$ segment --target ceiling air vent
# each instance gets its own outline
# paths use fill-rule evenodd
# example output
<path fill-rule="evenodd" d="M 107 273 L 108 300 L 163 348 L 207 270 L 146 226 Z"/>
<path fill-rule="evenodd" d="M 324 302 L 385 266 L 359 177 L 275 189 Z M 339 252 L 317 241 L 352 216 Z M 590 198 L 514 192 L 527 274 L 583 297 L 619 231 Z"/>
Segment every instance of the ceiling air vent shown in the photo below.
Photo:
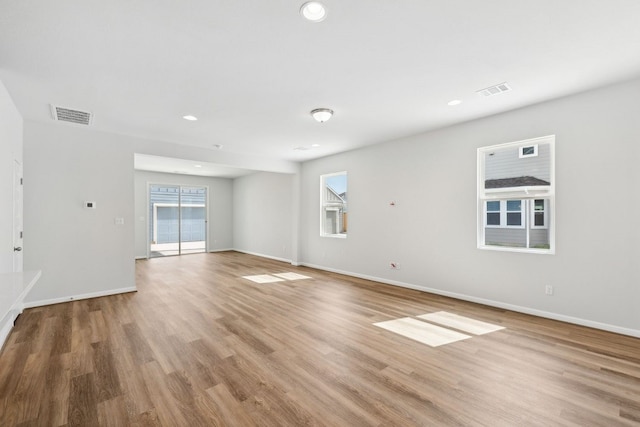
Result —
<path fill-rule="evenodd" d="M 92 113 L 88 112 L 51 105 L 51 108 L 53 119 L 57 121 L 61 121 L 79 124 L 84 125 L 91 125 L 92 123 L 93 117 Z"/>
<path fill-rule="evenodd" d="M 511 90 L 510 86 L 505 82 L 499 84 L 485 88 L 486 89 L 478 90 L 477 93 L 479 94 L 486 97 L 491 96 Z"/>

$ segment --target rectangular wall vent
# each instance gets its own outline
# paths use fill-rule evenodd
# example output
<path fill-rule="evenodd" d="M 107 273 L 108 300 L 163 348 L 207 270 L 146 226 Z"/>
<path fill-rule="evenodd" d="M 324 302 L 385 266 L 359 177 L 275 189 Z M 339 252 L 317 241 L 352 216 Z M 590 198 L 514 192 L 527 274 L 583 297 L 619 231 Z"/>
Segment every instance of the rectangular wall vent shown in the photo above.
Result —
<path fill-rule="evenodd" d="M 57 121 L 61 121 L 79 124 L 84 125 L 92 125 L 93 116 L 91 112 L 87 112 L 53 105 L 51 105 L 51 108 L 53 119 Z"/>
<path fill-rule="evenodd" d="M 479 94 L 486 97 L 491 96 L 511 90 L 510 86 L 505 82 L 499 84 L 485 88 L 486 89 L 478 90 L 477 93 Z"/>

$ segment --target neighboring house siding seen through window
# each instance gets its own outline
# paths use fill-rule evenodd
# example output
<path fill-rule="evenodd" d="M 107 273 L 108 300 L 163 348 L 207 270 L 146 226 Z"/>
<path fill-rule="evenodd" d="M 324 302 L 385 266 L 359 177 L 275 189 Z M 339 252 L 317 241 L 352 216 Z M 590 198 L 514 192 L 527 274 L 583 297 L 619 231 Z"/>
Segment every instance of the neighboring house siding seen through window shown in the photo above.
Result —
<path fill-rule="evenodd" d="M 478 148 L 478 248 L 485 249 L 519 251 L 543 253 L 555 253 L 555 234 L 553 216 L 555 200 L 554 153 L 555 136 L 549 136 L 530 140 Z"/>
<path fill-rule="evenodd" d="M 347 204 L 347 172 L 339 172 L 320 176 L 321 186 L 320 185 L 321 202 L 320 225 L 321 223 L 320 235 L 327 237 L 336 237 L 343 238 L 347 236 L 348 215 Z"/>

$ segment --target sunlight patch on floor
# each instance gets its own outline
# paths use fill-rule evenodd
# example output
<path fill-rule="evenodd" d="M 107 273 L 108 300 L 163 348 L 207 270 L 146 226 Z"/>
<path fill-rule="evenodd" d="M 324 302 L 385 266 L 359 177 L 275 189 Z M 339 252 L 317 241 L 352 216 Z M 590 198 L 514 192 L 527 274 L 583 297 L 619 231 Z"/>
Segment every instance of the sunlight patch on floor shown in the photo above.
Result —
<path fill-rule="evenodd" d="M 432 313 L 416 316 L 418 318 L 407 317 L 381 322 L 373 323 L 373 325 L 433 347 L 448 344 L 473 337 L 460 332 L 461 331 L 474 335 L 482 335 L 504 329 L 504 327 L 447 312 L 442 311 L 440 312 Z"/>
<path fill-rule="evenodd" d="M 416 316 L 417 318 L 425 320 L 476 335 L 481 335 L 500 330 L 505 329 L 504 327 L 458 315 L 442 311 L 440 312 L 432 313 Z"/>
<path fill-rule="evenodd" d="M 241 276 L 245 279 L 252 281 L 256 283 L 268 283 L 281 282 L 286 280 L 288 281 L 308 279 L 311 279 L 311 277 L 302 275 L 297 273 L 289 272 L 279 273 L 257 275 L 245 276 Z"/>

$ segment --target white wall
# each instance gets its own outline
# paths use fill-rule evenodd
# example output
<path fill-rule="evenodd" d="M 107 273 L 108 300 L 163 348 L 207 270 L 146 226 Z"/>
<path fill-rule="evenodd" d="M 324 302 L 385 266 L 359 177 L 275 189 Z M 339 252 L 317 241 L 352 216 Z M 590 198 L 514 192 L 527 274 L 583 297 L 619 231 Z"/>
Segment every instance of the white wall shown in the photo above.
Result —
<path fill-rule="evenodd" d="M 282 260 L 291 261 L 297 258 L 296 252 L 297 248 L 293 247 L 296 220 L 294 201 L 295 175 L 263 172 L 237 178 L 233 181 L 233 210 L 234 214 L 233 229 L 234 248 L 239 251 L 260 255 Z"/>
<path fill-rule="evenodd" d="M 99 132 L 94 132 L 71 125 L 26 122 L 24 146 L 25 210 L 25 269 L 42 269 L 42 276 L 27 298 L 28 303 L 63 301 L 84 296 L 114 293 L 135 288 L 134 263 L 134 197 L 133 150 L 129 146 L 131 139 Z M 98 209 L 92 210 L 83 207 L 83 201 L 95 201 Z M 115 217 L 125 218 L 125 225 L 115 225 Z"/>
<path fill-rule="evenodd" d="M 640 204 L 640 121 L 637 116 L 640 109 L 640 79 L 630 82 L 542 104 L 416 136 L 304 163 L 301 180 L 301 250 L 303 263 L 404 285 L 636 335 L 640 335 L 640 228 L 637 221 Z M 542 136 L 556 134 L 557 255 L 541 255 L 480 250 L 476 248 L 476 151 L 478 147 Z M 344 170 L 349 173 L 349 233 L 347 239 L 319 237 L 319 175 Z M 545 285 L 552 285 L 556 291 L 553 296 L 544 295 Z M 400 262 L 401 270 L 390 270 L 390 261 Z"/>
<path fill-rule="evenodd" d="M 23 158 L 23 120 L 4 85 L 0 81 L 0 274 L 13 272 L 13 187 L 14 161 L 18 160 L 22 164 Z"/>
<path fill-rule="evenodd" d="M 135 231 L 135 252 L 136 258 L 146 258 L 148 246 L 147 242 L 148 218 L 148 205 L 147 189 L 149 183 L 202 186 L 208 187 L 208 247 L 209 251 L 233 249 L 232 214 L 232 179 L 171 174 L 142 171 L 135 171 L 135 216 L 136 220 Z"/>

